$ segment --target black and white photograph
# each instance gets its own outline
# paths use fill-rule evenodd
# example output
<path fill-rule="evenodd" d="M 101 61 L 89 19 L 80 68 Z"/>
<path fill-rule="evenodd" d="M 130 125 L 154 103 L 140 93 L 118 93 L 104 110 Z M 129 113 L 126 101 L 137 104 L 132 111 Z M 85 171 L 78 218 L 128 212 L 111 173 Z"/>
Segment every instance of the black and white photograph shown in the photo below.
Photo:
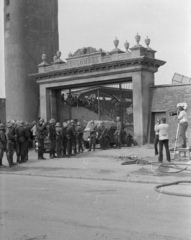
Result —
<path fill-rule="evenodd" d="M 191 240 L 191 0 L 185 0 L 0 0 L 0 164 L 0 240 Z"/>

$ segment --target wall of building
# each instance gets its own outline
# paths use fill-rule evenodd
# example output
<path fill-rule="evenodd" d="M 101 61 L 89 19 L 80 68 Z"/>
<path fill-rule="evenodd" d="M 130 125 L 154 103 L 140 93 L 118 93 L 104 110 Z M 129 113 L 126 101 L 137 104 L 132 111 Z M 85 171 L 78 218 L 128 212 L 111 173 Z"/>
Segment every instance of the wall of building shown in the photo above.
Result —
<path fill-rule="evenodd" d="M 189 144 L 191 147 L 191 84 L 187 85 L 164 85 L 152 87 L 150 89 L 150 93 L 152 97 L 151 117 L 152 121 L 150 126 L 154 127 L 154 122 L 153 124 L 154 119 L 153 115 L 159 116 L 161 114 L 167 117 L 167 122 L 169 125 L 169 133 L 170 143 L 173 147 L 175 140 L 178 123 L 178 120 L 174 120 L 175 116 L 171 116 L 169 115 L 169 111 L 176 110 L 177 103 L 181 103 L 186 102 L 188 105 L 187 114 L 188 112 L 188 121 L 189 125 L 187 133 L 188 135 Z M 152 135 L 152 130 L 151 133 Z"/>
<path fill-rule="evenodd" d="M 1 98 L 0 101 L 0 123 L 5 123 L 6 121 L 6 102 L 4 98 Z"/>
<path fill-rule="evenodd" d="M 42 53 L 47 53 L 47 62 L 53 62 L 52 58 L 58 49 L 58 0 L 34 0 L 30 1 L 16 0 L 11 0 L 9 1 L 5 1 L 4 13 L 5 17 L 5 75 L 6 97 L 6 110 L 7 120 L 14 119 L 19 119 L 25 121 L 32 121 L 38 118 L 39 94 L 39 86 L 35 81 L 28 77 L 28 73 L 34 73 L 38 71 L 38 64 L 42 62 L 41 57 Z"/>

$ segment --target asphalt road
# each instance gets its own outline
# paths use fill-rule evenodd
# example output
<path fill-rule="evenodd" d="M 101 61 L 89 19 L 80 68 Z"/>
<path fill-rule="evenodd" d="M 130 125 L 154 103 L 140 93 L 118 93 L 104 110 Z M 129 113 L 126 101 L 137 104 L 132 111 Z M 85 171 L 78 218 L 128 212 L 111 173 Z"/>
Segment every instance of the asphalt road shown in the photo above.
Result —
<path fill-rule="evenodd" d="M 144 239 L 149 240 L 176 240 L 180 239 L 185 240 L 191 239 L 191 198 L 171 196 L 158 193 L 154 191 L 155 184 L 135 183 L 111 181 L 91 180 L 49 177 L 30 176 L 6 174 L 0 174 L 0 239 L 3 240 L 103 240 L 140 240 Z"/>

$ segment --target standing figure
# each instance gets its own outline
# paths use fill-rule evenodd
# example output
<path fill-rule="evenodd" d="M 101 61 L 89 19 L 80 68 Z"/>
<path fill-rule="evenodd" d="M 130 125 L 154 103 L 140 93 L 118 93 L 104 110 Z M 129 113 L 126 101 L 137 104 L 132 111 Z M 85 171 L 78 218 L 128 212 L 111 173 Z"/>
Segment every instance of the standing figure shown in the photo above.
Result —
<path fill-rule="evenodd" d="M 76 132 L 76 141 L 77 149 L 77 153 L 80 153 L 80 151 L 83 152 L 84 151 L 82 146 L 83 136 L 83 129 L 80 123 L 80 122 L 77 123 Z"/>
<path fill-rule="evenodd" d="M 67 152 L 69 158 L 72 154 L 72 145 L 74 137 L 74 133 L 73 128 L 71 125 L 71 123 L 69 120 L 67 123 L 67 131 L 66 129 L 67 133 L 67 139 L 68 137 L 67 144 Z"/>
<path fill-rule="evenodd" d="M 72 145 L 72 147 L 74 155 L 78 154 L 77 153 L 76 148 L 76 132 L 75 121 L 73 120 L 71 120 L 71 124 L 73 132 Z"/>
<path fill-rule="evenodd" d="M 36 126 L 36 133 L 38 144 L 38 160 L 45 160 L 44 156 L 43 158 L 44 149 L 44 145 L 45 131 L 46 126 L 44 122 L 44 119 L 42 118 L 40 118 Z"/>
<path fill-rule="evenodd" d="M 165 146 L 166 152 L 166 158 L 169 163 L 171 161 L 170 156 L 169 146 L 168 142 L 169 144 L 169 139 L 168 134 L 169 126 L 166 122 L 166 118 L 161 118 L 160 125 L 157 126 L 156 130 L 160 131 L 159 132 L 159 156 L 158 160 L 159 162 L 163 162 L 163 145 Z"/>
<path fill-rule="evenodd" d="M 18 145 L 17 160 L 18 163 L 22 163 L 26 161 L 26 139 L 27 139 L 25 127 L 24 126 L 24 122 L 20 121 L 17 125 L 16 130 L 15 128 L 15 132 L 17 140 Z"/>
<path fill-rule="evenodd" d="M 36 123 L 37 122 L 33 121 L 31 130 L 32 132 L 32 138 L 33 144 L 33 148 L 35 148 L 35 141 L 37 133 L 36 131 L 37 131 L 36 127 Z"/>
<path fill-rule="evenodd" d="M 15 136 L 14 125 L 12 122 L 9 122 L 7 125 L 6 137 L 7 139 L 7 157 L 9 164 L 10 168 L 13 164 L 14 166 L 13 159 L 14 149 L 16 138 Z"/>
<path fill-rule="evenodd" d="M 186 148 L 187 147 L 186 140 L 186 133 L 188 126 L 188 121 L 187 114 L 183 107 L 181 105 L 178 109 L 179 113 L 177 118 L 178 118 L 180 125 L 180 135 L 183 141 L 182 148 Z"/>
<path fill-rule="evenodd" d="M 4 124 L 1 123 L 0 126 L 0 168 L 4 168 L 5 167 L 2 162 L 4 154 L 4 152 L 6 149 L 6 141 L 5 128 Z"/>
<path fill-rule="evenodd" d="M 55 129 L 56 131 L 56 150 L 57 158 L 60 158 L 62 154 L 62 140 L 63 142 L 62 131 L 61 125 L 60 123 L 56 123 Z"/>
<path fill-rule="evenodd" d="M 48 132 L 48 137 L 50 140 L 50 157 L 51 159 L 57 157 L 55 156 L 56 140 L 56 136 L 55 123 L 56 123 L 54 119 L 52 119 L 49 121 Z"/>
<path fill-rule="evenodd" d="M 100 145 L 101 149 L 104 150 L 105 150 L 105 135 L 107 131 L 107 129 L 104 124 L 104 121 L 102 121 L 100 125 L 99 124 L 97 131 L 98 129 L 98 138 Z"/>
<path fill-rule="evenodd" d="M 155 152 L 155 156 L 158 155 L 158 150 L 159 136 L 159 130 L 157 130 L 158 125 L 159 127 L 160 122 L 160 118 L 157 118 L 156 123 L 154 127 L 155 134 L 154 145 Z"/>
<path fill-rule="evenodd" d="M 90 152 L 93 145 L 93 151 L 95 151 L 96 141 L 96 136 L 97 126 L 95 124 L 94 120 L 91 120 L 90 131 L 90 137 L 89 146 L 89 150 Z"/>
<path fill-rule="evenodd" d="M 62 156 L 65 157 L 66 157 L 67 153 L 66 154 L 67 148 L 67 143 L 68 139 L 67 134 L 67 123 L 63 122 L 62 135 Z"/>
<path fill-rule="evenodd" d="M 116 141 L 116 145 L 119 150 L 121 147 L 121 141 L 122 127 L 121 118 L 119 117 L 116 118 L 117 122 L 117 128 L 114 134 Z"/>
<path fill-rule="evenodd" d="M 26 149 L 25 160 L 28 161 L 28 156 L 29 146 L 31 139 L 31 129 L 28 122 L 26 122 L 24 128 L 25 126 L 26 136 L 26 147 L 25 151 Z"/>

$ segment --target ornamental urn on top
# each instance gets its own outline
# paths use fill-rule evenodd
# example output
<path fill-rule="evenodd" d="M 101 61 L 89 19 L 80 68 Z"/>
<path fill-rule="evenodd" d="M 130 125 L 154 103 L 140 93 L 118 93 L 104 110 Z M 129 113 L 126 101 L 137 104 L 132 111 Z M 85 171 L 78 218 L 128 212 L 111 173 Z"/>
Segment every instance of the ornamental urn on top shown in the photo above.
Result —
<path fill-rule="evenodd" d="M 119 40 L 117 38 L 117 36 L 113 42 L 115 47 L 117 48 L 119 44 Z"/>
<path fill-rule="evenodd" d="M 149 48 L 150 40 L 147 35 L 147 38 L 145 39 L 145 43 L 147 46 L 148 51 L 150 49 L 151 50 L 150 46 Z"/>
<path fill-rule="evenodd" d="M 129 51 L 128 48 L 129 50 L 129 45 L 130 45 L 127 41 L 126 39 L 126 43 L 125 41 L 124 46 L 127 52 L 129 52 Z"/>

